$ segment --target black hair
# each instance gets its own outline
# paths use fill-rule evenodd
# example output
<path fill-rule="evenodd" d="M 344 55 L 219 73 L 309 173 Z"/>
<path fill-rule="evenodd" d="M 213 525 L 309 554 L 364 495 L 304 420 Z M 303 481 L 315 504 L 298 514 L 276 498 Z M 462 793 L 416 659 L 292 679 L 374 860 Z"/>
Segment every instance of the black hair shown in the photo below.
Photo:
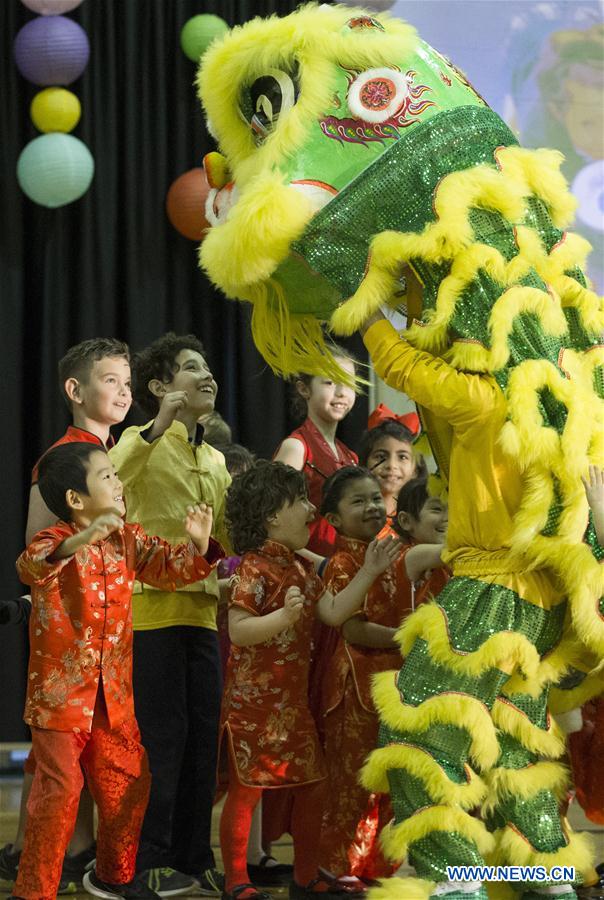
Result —
<path fill-rule="evenodd" d="M 366 467 L 368 459 L 377 443 L 384 438 L 391 437 L 398 441 L 408 443 L 412 449 L 415 462 L 416 478 L 426 478 L 428 474 L 427 466 L 423 454 L 413 452 L 413 445 L 415 437 L 408 427 L 394 419 L 388 419 L 371 429 L 367 430 L 362 437 L 359 452 L 359 464 Z"/>
<path fill-rule="evenodd" d="M 107 452 L 102 445 L 90 442 L 69 442 L 53 447 L 44 454 L 39 463 L 38 470 L 38 485 L 42 498 L 47 506 L 59 519 L 69 522 L 72 514 L 66 500 L 66 491 L 71 490 L 88 495 L 87 479 L 90 456 L 96 452 Z"/>
<path fill-rule="evenodd" d="M 145 413 L 153 416 L 157 414 L 162 399 L 152 394 L 148 386 L 149 382 L 156 379 L 168 384 L 179 369 L 175 359 L 182 350 L 191 350 L 197 352 L 205 359 L 205 350 L 200 340 L 194 334 L 182 335 L 177 335 L 173 332 L 168 332 L 134 356 L 133 361 L 134 390 L 133 394 L 135 400 Z"/>
<path fill-rule="evenodd" d="M 232 431 L 230 426 L 224 419 L 218 411 L 214 410 L 201 423 L 204 429 L 204 440 L 213 447 L 219 447 L 232 443 Z"/>
<path fill-rule="evenodd" d="M 290 379 L 291 390 L 290 409 L 293 417 L 296 422 L 302 422 L 308 414 L 308 404 L 306 399 L 299 392 L 298 385 L 300 382 L 309 387 L 313 378 L 323 376 L 310 373 L 299 373 Z M 358 361 L 353 354 L 338 344 L 330 342 L 326 345 L 335 359 L 345 359 L 351 361 L 356 371 Z"/>
<path fill-rule="evenodd" d="M 337 513 L 338 505 L 348 485 L 352 482 L 356 480 L 369 478 L 375 482 L 379 491 L 379 482 L 375 475 L 364 467 L 358 466 L 346 466 L 337 470 L 328 477 L 323 486 L 322 501 L 320 511 L 321 515 L 325 516 L 329 513 Z"/>
<path fill-rule="evenodd" d="M 405 512 L 417 521 L 423 508 L 430 497 L 428 490 L 428 485 L 427 478 L 414 478 L 407 482 L 400 490 L 397 500 L 397 508 L 396 519 L 393 525 L 395 531 L 401 536 L 408 539 L 410 536 L 400 525 L 398 519 L 400 513 Z"/>
<path fill-rule="evenodd" d="M 228 490 L 226 498 L 225 517 L 230 538 L 236 553 L 240 554 L 260 547 L 268 537 L 266 526 L 267 521 L 287 503 L 292 504 L 299 497 L 308 493 L 303 473 L 283 463 L 259 460 L 248 470 L 236 476 Z"/>
<path fill-rule="evenodd" d="M 226 467 L 230 475 L 233 477 L 246 471 L 254 465 L 255 461 L 255 456 L 245 447 L 241 445 L 232 443 L 224 445 L 215 445 L 215 448 L 222 452 L 225 458 Z"/>
<path fill-rule="evenodd" d="M 87 382 L 94 362 L 106 358 L 122 357 L 130 362 L 130 352 L 127 344 L 116 339 L 110 338 L 92 338 L 84 341 L 68 349 L 58 364 L 58 371 L 60 390 L 70 408 L 71 408 L 71 401 L 65 391 L 65 382 L 70 378 L 74 378 L 83 383 Z"/>

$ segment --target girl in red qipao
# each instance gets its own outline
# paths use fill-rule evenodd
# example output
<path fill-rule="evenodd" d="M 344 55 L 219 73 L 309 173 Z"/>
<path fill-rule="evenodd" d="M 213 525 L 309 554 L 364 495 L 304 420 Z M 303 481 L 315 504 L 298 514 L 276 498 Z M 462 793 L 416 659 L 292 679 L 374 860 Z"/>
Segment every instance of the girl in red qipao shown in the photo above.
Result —
<path fill-rule="evenodd" d="M 398 416 L 382 403 L 369 416 L 368 429 L 362 437 L 359 455 L 359 464 L 367 468 L 377 477 L 386 507 L 387 522 L 391 527 L 396 520 L 398 495 L 401 489 L 409 480 L 419 477 L 427 477 L 427 468 L 422 454 L 415 452 L 414 443 L 420 435 L 420 421 L 416 412 Z"/>
<path fill-rule="evenodd" d="M 229 629 L 232 646 L 228 665 L 222 716 L 222 749 L 229 761 L 229 785 L 220 825 L 220 838 L 226 878 L 226 899 L 257 900 L 261 896 L 250 883 L 246 863 L 246 851 L 253 812 L 265 789 L 293 787 L 292 832 L 294 847 L 294 881 L 290 887 L 290 899 L 303 900 L 317 889 L 319 830 L 323 803 L 325 766 L 316 728 L 308 706 L 308 673 L 311 629 L 314 616 L 335 627 L 357 612 L 370 585 L 394 560 L 401 546 L 392 538 L 370 544 L 358 573 L 336 600 L 318 578 L 311 563 L 295 555 L 306 545 L 315 510 L 308 498 L 303 475 L 287 465 L 262 461 L 235 479 L 227 494 L 226 515 L 234 548 L 243 558 L 233 587 L 229 615 Z"/>
<path fill-rule="evenodd" d="M 402 620 L 412 611 L 416 581 L 423 598 L 429 587 L 440 589 L 444 586 L 443 571 L 419 584 L 425 569 L 439 565 L 446 524 L 446 509 L 436 500 L 440 510 L 436 521 L 427 508 L 399 514 L 408 539 L 427 543 L 408 544 L 391 567 L 376 579 L 366 595 L 362 609 L 345 623 L 324 684 L 323 703 L 328 792 L 321 833 L 321 864 L 332 877 L 362 890 L 375 879 L 390 875 L 396 867 L 385 861 L 379 849 L 378 834 L 392 816 L 388 795 L 368 795 L 357 778 L 366 757 L 377 744 L 378 720 L 371 696 L 372 675 L 401 667 L 401 657 L 394 637 Z M 336 473 L 326 482 L 322 512 L 339 532 L 335 552 L 328 564 L 324 576 L 327 587 L 337 596 L 355 576 L 362 562 L 367 545 L 382 529 L 387 514 L 378 479 L 366 469 L 351 466 Z M 425 482 L 416 481 L 409 484 L 421 485 L 426 497 Z"/>

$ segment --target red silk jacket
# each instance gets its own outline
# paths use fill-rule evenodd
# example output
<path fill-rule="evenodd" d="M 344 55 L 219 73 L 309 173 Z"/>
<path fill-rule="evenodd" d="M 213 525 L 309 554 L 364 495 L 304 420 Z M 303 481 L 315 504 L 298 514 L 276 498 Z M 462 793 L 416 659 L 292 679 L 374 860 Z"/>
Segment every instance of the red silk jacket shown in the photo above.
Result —
<path fill-rule="evenodd" d="M 214 563 L 222 554 L 220 546 L 212 540 L 205 559 L 192 542 L 174 547 L 156 537 L 149 537 L 138 524 L 125 524 L 122 532 L 114 532 L 102 541 L 82 547 L 73 556 L 54 562 L 48 560 L 62 541 L 76 533 L 75 526 L 60 522 L 55 526 L 39 532 L 17 561 L 17 571 L 22 581 L 32 588 L 32 612 L 30 622 L 30 654 L 27 693 L 24 720 L 32 726 L 59 731 L 90 731 L 97 692 L 102 683 L 111 727 L 115 728 L 134 716 L 132 688 L 132 589 L 135 578 L 167 592 L 207 577 Z"/>

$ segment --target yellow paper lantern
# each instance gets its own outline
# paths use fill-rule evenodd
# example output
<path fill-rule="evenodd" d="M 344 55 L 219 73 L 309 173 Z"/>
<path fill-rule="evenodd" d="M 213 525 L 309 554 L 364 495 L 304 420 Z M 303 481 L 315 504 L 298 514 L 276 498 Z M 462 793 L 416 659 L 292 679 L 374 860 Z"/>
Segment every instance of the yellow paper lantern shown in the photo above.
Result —
<path fill-rule="evenodd" d="M 66 133 L 72 131 L 79 121 L 81 113 L 81 105 L 77 96 L 64 88 L 54 87 L 49 87 L 36 94 L 31 104 L 30 111 L 31 119 L 38 130 L 44 133 L 51 132 L 61 132 Z"/>

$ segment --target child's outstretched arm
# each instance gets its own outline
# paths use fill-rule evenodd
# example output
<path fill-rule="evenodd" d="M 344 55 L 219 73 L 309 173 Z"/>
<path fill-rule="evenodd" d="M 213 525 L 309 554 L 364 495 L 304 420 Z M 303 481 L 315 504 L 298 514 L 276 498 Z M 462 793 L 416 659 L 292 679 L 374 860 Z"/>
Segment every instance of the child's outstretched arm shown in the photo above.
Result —
<path fill-rule="evenodd" d="M 356 616 L 345 622 L 342 628 L 342 633 L 345 640 L 349 643 L 371 648 L 384 649 L 397 649 L 397 645 L 394 639 L 397 629 L 359 618 Z"/>
<path fill-rule="evenodd" d="M 335 627 L 339 627 L 356 613 L 361 606 L 367 592 L 377 577 L 383 573 L 395 560 L 401 548 L 401 543 L 391 535 L 381 540 L 376 539 L 368 545 L 364 562 L 358 572 L 345 588 L 334 596 L 331 592 L 327 591 L 321 596 L 316 606 L 316 614 L 325 624 Z"/>
<path fill-rule="evenodd" d="M 421 579 L 426 572 L 443 565 L 441 557 L 444 548 L 444 544 L 419 544 L 410 548 L 407 552 L 404 559 L 405 567 L 408 578 L 411 582 L 415 582 Z"/>
<path fill-rule="evenodd" d="M 104 539 L 112 532 L 123 529 L 124 523 L 119 513 L 107 513 L 99 516 L 86 528 L 67 538 L 57 547 L 49 558 L 50 562 L 65 559 L 74 555 L 77 550 L 84 546 Z"/>
<path fill-rule="evenodd" d="M 268 641 L 273 637 L 291 626 L 299 619 L 303 609 L 305 599 L 298 587 L 292 586 L 286 591 L 283 607 L 265 615 L 256 616 L 243 607 L 233 606 L 229 609 L 228 618 L 229 637 L 232 643 L 240 647 L 250 646 Z"/>
<path fill-rule="evenodd" d="M 213 520 L 213 512 L 212 507 L 205 503 L 201 503 L 194 506 L 187 507 L 187 514 L 185 520 L 185 529 L 201 555 L 205 556 L 208 550 Z"/>
<path fill-rule="evenodd" d="M 604 548 L 604 469 L 594 465 L 590 465 L 589 469 L 588 478 L 582 478 L 591 512 L 594 526 L 598 542 Z"/>

